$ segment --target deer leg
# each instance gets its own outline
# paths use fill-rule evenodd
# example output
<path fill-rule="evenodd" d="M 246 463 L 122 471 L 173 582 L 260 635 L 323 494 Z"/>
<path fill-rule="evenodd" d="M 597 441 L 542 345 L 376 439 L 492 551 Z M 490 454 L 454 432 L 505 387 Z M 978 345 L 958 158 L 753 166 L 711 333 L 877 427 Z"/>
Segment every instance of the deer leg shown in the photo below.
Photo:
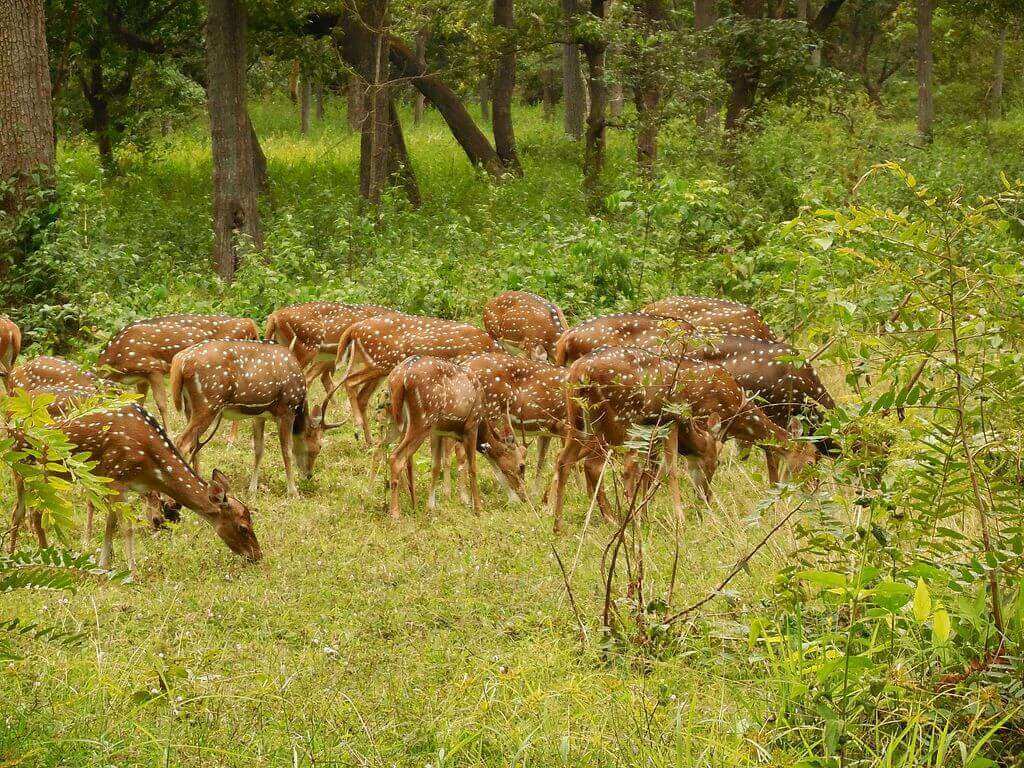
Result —
<path fill-rule="evenodd" d="M 17 473 L 13 473 L 13 478 L 16 495 L 16 500 L 15 507 L 12 514 L 12 522 L 10 532 L 10 537 L 7 543 L 7 549 L 9 555 L 15 553 L 18 533 L 24 519 L 26 511 L 26 505 L 24 485 L 22 480 Z"/>
<path fill-rule="evenodd" d="M 101 550 L 99 566 L 103 570 L 109 571 L 112 562 L 113 546 L 113 538 L 117 531 L 119 525 L 121 513 L 116 504 L 111 504 L 107 514 L 104 533 L 104 538 Z"/>
<path fill-rule="evenodd" d="M 428 434 L 422 428 L 409 423 L 406 427 L 406 431 L 402 439 L 391 455 L 390 462 L 391 475 L 390 480 L 390 514 L 394 520 L 400 519 L 400 507 L 399 500 L 401 479 L 404 469 L 410 481 L 412 476 L 411 458 Z"/>
<path fill-rule="evenodd" d="M 82 547 L 83 551 L 89 548 L 92 539 L 95 508 L 92 501 L 87 501 L 86 522 L 82 535 Z"/>
<path fill-rule="evenodd" d="M 765 446 L 763 449 L 765 454 L 766 466 L 770 485 L 775 485 L 779 483 L 781 478 L 780 469 L 780 457 L 778 453 L 773 447 Z"/>
<path fill-rule="evenodd" d="M 161 417 L 164 430 L 168 429 L 169 423 L 167 409 L 167 400 L 164 376 L 163 372 L 158 371 L 148 374 L 149 386 L 151 387 L 154 401 Z"/>
<path fill-rule="evenodd" d="M 533 489 L 535 495 L 541 494 L 542 485 L 543 471 L 547 455 L 550 445 L 552 439 L 550 435 L 540 435 L 537 439 L 537 463 L 534 476 Z"/>
<path fill-rule="evenodd" d="M 480 515 L 482 506 L 478 486 L 476 455 L 477 438 L 479 426 L 475 425 L 466 431 L 463 437 L 462 444 L 466 457 L 467 476 L 474 515 Z"/>
<path fill-rule="evenodd" d="M 431 474 L 427 504 L 428 509 L 432 510 L 436 509 L 436 487 L 439 475 L 441 474 L 443 463 L 446 457 L 445 446 L 445 442 L 443 437 L 435 434 L 431 436 L 431 444 L 430 444 L 432 464 L 431 469 Z"/>
<path fill-rule="evenodd" d="M 469 491 L 467 461 L 467 453 L 462 442 L 458 441 L 452 441 L 453 445 L 452 450 L 456 457 L 455 484 L 460 501 L 463 505 L 469 506 L 471 502 Z"/>
<path fill-rule="evenodd" d="M 619 522 L 613 513 L 603 489 L 602 474 L 605 464 L 609 458 L 609 454 L 604 451 L 591 451 L 584 460 L 583 465 L 588 491 L 588 498 L 592 499 L 596 498 L 598 506 L 605 521 L 615 525 Z"/>
<path fill-rule="evenodd" d="M 192 414 L 186 427 L 176 440 L 176 446 L 186 459 L 190 459 L 194 468 L 198 471 L 198 449 L 199 441 L 215 419 L 215 414 L 209 408 L 193 408 Z M 191 455 L 194 450 L 196 455 Z"/>
<path fill-rule="evenodd" d="M 48 545 L 46 533 L 43 524 L 42 510 L 35 509 L 31 511 L 30 520 L 31 527 L 36 537 L 39 548 L 46 549 Z"/>
<path fill-rule="evenodd" d="M 665 466 L 673 507 L 673 511 L 678 521 L 682 524 L 685 518 L 681 497 L 678 466 L 679 442 L 680 427 L 677 421 L 671 429 L 664 446 Z"/>
<path fill-rule="evenodd" d="M 552 480 L 549 494 L 554 518 L 554 533 L 560 533 L 563 526 L 562 515 L 565 486 L 570 472 L 579 460 L 584 446 L 576 435 L 571 435 L 564 440 L 564 444 L 555 462 L 555 470 Z"/>
<path fill-rule="evenodd" d="M 255 495 L 258 491 L 259 467 L 263 457 L 265 445 L 265 430 L 266 420 L 262 418 L 257 418 L 253 424 L 253 441 L 254 459 L 252 473 L 249 486 L 249 496 Z"/>
<path fill-rule="evenodd" d="M 294 415 L 290 413 L 278 420 L 279 439 L 285 469 L 288 495 L 294 497 L 299 495 L 295 483 L 292 459 L 293 440 L 292 429 L 294 421 Z"/>
<path fill-rule="evenodd" d="M 130 516 L 124 523 L 125 556 L 128 564 L 130 576 L 134 580 L 137 574 L 136 569 L 135 554 L 134 521 Z M 123 491 L 114 499 L 114 503 L 120 504 L 124 502 L 125 497 Z"/>
<path fill-rule="evenodd" d="M 238 437 L 239 431 L 239 426 L 240 426 L 238 421 L 232 421 L 231 427 L 229 433 L 227 440 L 227 445 L 232 446 L 234 445 Z"/>

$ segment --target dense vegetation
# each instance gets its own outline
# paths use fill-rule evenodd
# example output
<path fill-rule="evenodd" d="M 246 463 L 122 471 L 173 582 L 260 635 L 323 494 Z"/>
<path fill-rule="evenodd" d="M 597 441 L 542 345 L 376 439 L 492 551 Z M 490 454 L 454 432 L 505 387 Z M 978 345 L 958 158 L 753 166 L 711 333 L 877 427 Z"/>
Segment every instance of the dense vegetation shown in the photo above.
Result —
<path fill-rule="evenodd" d="M 1024 122 L 1013 74 L 993 108 L 988 74 L 997 40 L 1008 73 L 1021 68 L 1013 5 L 963 2 L 941 3 L 935 20 L 936 122 L 923 133 L 913 117 L 914 4 L 852 2 L 820 36 L 826 65 L 811 66 L 803 20 L 726 15 L 705 37 L 693 35 L 692 3 L 675 6 L 653 33 L 616 3 L 606 24 L 612 85 L 643 94 L 655 71 L 661 98 L 655 111 L 626 107 L 607 132 L 606 157 L 595 175 L 589 139 L 570 139 L 548 91 L 558 55 L 540 45 L 519 46 L 514 155 L 504 178 L 469 162 L 446 123 L 402 85 L 392 91 L 415 184 L 366 185 L 367 134 L 349 126 L 348 59 L 309 29 L 326 18 L 254 3 L 248 114 L 266 160 L 269 188 L 258 197 L 261 242 L 235 237 L 238 269 L 227 283 L 211 269 L 213 172 L 198 36 L 187 34 L 202 11 L 185 2 L 145 30 L 161 49 L 143 57 L 128 37 L 96 33 L 113 18 L 47 4 L 58 138 L 54 186 L 31 193 L 27 213 L 0 216 L 6 269 L 1 306 L 25 332 L 26 356 L 55 352 L 89 364 L 116 330 L 136 318 L 185 311 L 264 317 L 275 308 L 315 298 L 365 302 L 478 323 L 484 301 L 507 288 L 526 288 L 559 303 L 572 323 L 674 294 L 725 296 L 754 305 L 813 362 L 840 405 L 822 428 L 842 445 L 842 456 L 818 463 L 805 483 L 769 489 L 760 459 L 728 454 L 709 511 L 687 490 L 688 522 L 677 527 L 664 492 L 618 530 L 599 522 L 580 487 L 570 492 L 568 536 L 556 537 L 543 504 L 511 505 L 489 476 L 480 518 L 451 498 L 435 513 L 408 508 L 400 524 L 384 520 L 385 482 L 349 429 L 331 437 L 300 500 L 286 498 L 279 457 L 268 451 L 270 482 L 251 502 L 266 561 L 249 567 L 229 555 L 194 517 L 142 541 L 138 582 L 100 576 L 89 557 L 25 548 L 0 562 L 0 761 L 18 765 L 558 765 L 1017 766 L 1024 751 L 1024 538 L 1022 534 Z M 29 469 L 30 459 L 68 467 L 76 484 L 33 475 L 29 487 L 68 548 L 85 499 L 103 492 L 36 402 L 20 395 L 5 402 L 0 462 Z M 465 103 L 506 40 L 459 3 L 431 30 L 429 55 Z M 95 69 L 78 82 L 60 69 L 89 63 L 88 39 L 103 41 L 104 73 L 135 71 L 106 128 L 95 128 Z M 762 88 L 725 133 L 701 115 L 736 89 L 730 63 L 757 56 Z M 240 487 L 250 459 L 246 429 L 236 445 L 215 439 L 203 466 L 220 466 Z M 517 10 L 522 41 L 556 36 L 559 8 L 525 3 Z M 323 118 L 308 115 L 314 93 L 287 99 L 293 57 L 322 95 Z M 392 28 L 411 40 L 431 9 L 395 8 Z M 610 477 L 610 493 L 628 513 L 637 503 Z M 636 154 L 656 122 L 656 161 Z M 593 19 L 580 23 L 580 51 L 594 45 Z M 722 67 L 695 66 L 714 51 Z M 14 503 L 5 476 L 0 503 Z"/>

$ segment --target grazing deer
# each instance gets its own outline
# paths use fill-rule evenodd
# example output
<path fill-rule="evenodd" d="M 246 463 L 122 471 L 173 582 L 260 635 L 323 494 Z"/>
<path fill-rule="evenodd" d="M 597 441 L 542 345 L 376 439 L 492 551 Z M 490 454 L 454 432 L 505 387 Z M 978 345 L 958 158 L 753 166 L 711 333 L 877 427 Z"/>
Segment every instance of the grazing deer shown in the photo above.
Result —
<path fill-rule="evenodd" d="M 824 412 L 836 407 L 835 402 L 822 383 L 813 367 L 808 363 L 798 364 L 799 352 L 792 346 L 779 342 L 768 342 L 743 336 L 724 335 L 693 351 L 692 356 L 723 367 L 749 395 L 758 403 L 765 413 L 779 427 L 790 428 L 795 418 L 802 422 L 808 434 L 812 434 L 824 420 Z M 839 445 L 832 437 L 818 437 L 811 441 L 823 456 L 836 456 Z M 778 477 L 777 468 L 772 466 L 775 457 L 765 453 L 770 477 Z"/>
<path fill-rule="evenodd" d="M 725 299 L 696 296 L 673 296 L 650 303 L 643 307 L 642 312 L 669 317 L 688 322 L 700 330 L 752 337 L 771 342 L 777 341 L 777 337 L 757 310 L 741 303 Z"/>
<path fill-rule="evenodd" d="M 536 435 L 538 444 L 537 466 L 534 479 L 535 489 L 540 485 L 545 458 L 552 437 L 561 437 L 565 430 L 566 408 L 565 387 L 568 375 L 568 369 L 545 362 L 528 359 L 499 352 L 477 354 L 459 362 L 469 372 L 482 392 L 487 417 L 491 419 L 508 418 L 514 431 L 521 436 Z"/>
<path fill-rule="evenodd" d="M 170 385 L 174 407 L 188 417 L 188 424 L 175 442 L 182 454 L 195 456 L 200 446 L 199 440 L 212 423 L 225 416 L 229 419 L 253 418 L 254 460 L 249 492 L 254 495 L 258 488 L 258 473 L 264 450 L 264 431 L 267 417 L 273 418 L 277 423 L 289 494 L 297 497 L 292 457 L 305 477 L 311 477 L 315 461 L 321 450 L 324 431 L 338 425 L 325 424 L 319 406 L 310 412 L 307 402 L 307 387 L 302 371 L 294 357 L 286 348 L 266 342 L 213 340 L 199 343 L 175 355 L 171 364 Z"/>
<path fill-rule="evenodd" d="M 304 371 L 307 387 L 319 377 L 326 392 L 333 386 L 332 375 L 335 368 L 338 342 L 342 334 L 355 322 L 372 316 L 391 313 L 391 308 L 375 305 L 355 305 L 337 302 L 316 301 L 280 308 L 268 316 L 264 334 L 264 340 L 273 341 L 290 348 Z"/>
<path fill-rule="evenodd" d="M 410 356 L 425 355 L 447 359 L 453 359 L 480 352 L 495 351 L 501 349 L 486 332 L 468 324 L 436 318 L 393 313 L 369 318 L 355 323 L 344 332 L 339 341 L 337 354 L 338 368 L 345 367 L 346 375 L 330 391 L 324 405 L 325 409 L 339 386 L 344 385 L 356 424 L 362 428 L 367 444 L 372 443 L 367 410 L 370 399 L 383 381 L 398 364 Z"/>
<path fill-rule="evenodd" d="M 525 501 L 522 479 L 522 454 L 516 445 L 506 418 L 488 419 L 482 393 L 470 374 L 453 362 L 435 357 L 411 356 L 397 365 L 388 376 L 392 430 L 403 434 L 390 459 L 390 513 L 393 518 L 399 519 L 399 487 L 404 470 L 414 507 L 415 498 L 412 457 L 420 445 L 429 437 L 431 441 L 432 469 L 428 500 L 429 508 L 435 507 L 435 492 L 444 452 L 444 437 L 460 440 L 464 453 L 473 511 L 479 515 L 481 506 L 476 471 L 476 451 L 483 453 L 513 490 Z"/>
<path fill-rule="evenodd" d="M 117 382 L 134 384 L 141 395 L 145 396 L 150 388 L 164 425 L 168 424 L 165 386 L 164 381 L 170 370 L 171 361 L 175 354 L 202 341 L 213 339 L 259 340 L 257 325 L 250 319 L 225 316 L 185 315 L 170 315 L 135 322 L 121 330 L 100 353 L 97 365 L 103 376 Z"/>
<path fill-rule="evenodd" d="M 554 361 L 557 365 L 567 365 L 584 356 L 604 347 L 622 347 L 629 346 L 647 348 L 670 354 L 684 354 L 689 346 L 689 340 L 695 329 L 693 325 L 683 320 L 642 313 L 623 313 L 594 318 L 570 329 L 561 336 L 556 345 Z"/>
<path fill-rule="evenodd" d="M 12 391 L 9 376 L 14 367 L 15 360 L 20 352 L 22 339 L 19 327 L 8 316 L 0 314 L 0 375 L 3 379 L 8 392 Z"/>
<path fill-rule="evenodd" d="M 96 464 L 92 472 L 113 481 L 116 502 L 122 502 L 127 491 L 166 495 L 182 506 L 194 511 L 214 526 L 216 533 L 232 551 L 256 563 L 262 556 L 248 508 L 229 495 L 230 488 L 224 475 L 215 469 L 211 482 L 206 482 L 188 465 L 156 420 L 136 403 L 122 407 L 101 409 L 58 421 L 57 425 L 78 450 L 87 453 Z M 121 523 L 119 507 L 115 504 L 108 513 L 100 562 L 101 568 L 110 569 L 113 537 Z M 131 573 L 135 574 L 133 527 L 129 524 L 124 530 L 126 555 Z"/>
<path fill-rule="evenodd" d="M 520 352 L 533 359 L 543 361 L 554 358 L 555 344 L 568 327 L 564 315 L 558 306 L 533 293 L 521 291 L 507 291 L 491 299 L 484 307 L 483 316 L 484 327 L 490 336 L 512 353 Z"/>
<path fill-rule="evenodd" d="M 605 519 L 615 520 L 601 488 L 601 473 L 613 447 L 625 445 L 631 426 L 671 426 L 664 452 L 676 515 L 683 516 L 676 475 L 675 453 L 684 453 L 696 485 L 705 498 L 710 498 L 710 481 L 717 464 L 719 439 L 735 438 L 762 445 L 783 461 L 794 475 L 814 458 L 814 448 L 793 440 L 791 435 L 771 422 L 761 409 L 752 403 L 729 374 L 719 366 L 684 357 L 668 358 L 640 348 L 608 348 L 578 359 L 569 369 L 567 392 L 567 426 L 564 445 L 556 463 L 552 500 L 556 532 L 561 529 L 564 489 L 570 468 L 582 459 L 589 493 L 596 498 Z M 637 457 L 630 457 L 631 472 Z"/>
<path fill-rule="evenodd" d="M 11 389 L 35 390 L 47 387 L 83 387 L 98 390 L 99 381 L 95 375 L 84 369 L 76 363 L 59 357 L 49 356 L 40 356 L 20 364 L 11 371 L 8 382 Z"/>

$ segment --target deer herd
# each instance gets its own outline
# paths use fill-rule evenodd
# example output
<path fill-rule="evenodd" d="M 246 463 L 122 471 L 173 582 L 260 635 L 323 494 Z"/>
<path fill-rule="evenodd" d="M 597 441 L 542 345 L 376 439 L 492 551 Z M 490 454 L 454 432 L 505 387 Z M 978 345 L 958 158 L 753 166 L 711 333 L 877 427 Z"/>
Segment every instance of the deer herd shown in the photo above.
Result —
<path fill-rule="evenodd" d="M 429 439 L 432 465 L 427 504 L 434 507 L 438 478 L 448 478 L 453 453 L 460 469 L 460 496 L 480 512 L 476 453 L 482 454 L 510 494 L 524 501 L 541 491 L 545 460 L 552 438 L 562 441 L 546 497 L 559 532 L 566 482 L 579 463 L 589 494 L 606 520 L 617 519 L 602 487 L 613 450 L 623 450 L 624 488 L 634 493 L 664 470 L 676 515 L 685 515 L 677 469 L 681 456 L 699 496 L 707 503 L 722 447 L 726 440 L 765 451 L 769 481 L 775 483 L 838 449 L 831 439 L 811 436 L 834 404 L 811 365 L 800 361 L 795 349 L 778 338 L 755 309 L 729 300 L 691 296 L 668 297 L 636 312 L 602 316 L 570 328 L 561 309 L 535 294 L 510 290 L 488 301 L 483 311 L 484 330 L 467 323 L 407 314 L 381 306 L 318 301 L 278 309 L 268 317 L 262 339 L 253 320 L 225 316 L 173 315 L 137 321 L 122 329 L 102 350 L 93 373 L 58 357 L 38 357 L 17 365 L 22 335 L 11 319 L 0 315 L 0 375 L 9 394 L 49 395 L 47 409 L 69 441 L 96 464 L 94 472 L 109 479 L 118 501 L 130 490 L 143 494 L 151 525 L 159 527 L 185 507 L 205 519 L 232 551 L 256 562 L 261 556 L 249 508 L 233 496 L 226 476 L 216 469 L 207 481 L 200 473 L 197 456 L 225 420 L 252 419 L 254 457 L 248 495 L 257 492 L 267 418 L 276 422 L 289 495 L 298 495 L 294 470 L 310 479 L 326 433 L 345 424 L 327 421 L 337 389 L 344 389 L 357 437 L 373 444 L 371 401 L 382 385 L 387 395 L 381 416 L 389 423 L 376 451 L 375 468 L 390 447 L 389 511 L 398 519 L 403 487 L 416 503 L 412 455 Z M 101 394 L 106 381 L 135 386 L 143 400 L 151 390 L 160 421 L 137 403 L 78 410 L 75 405 Z M 133 526 L 121 521 L 118 503 L 107 512 L 100 566 L 110 567 L 114 535 L 123 527 L 127 563 L 134 572 Z M 47 544 L 40 511 L 27 509 L 21 480 L 15 475 L 16 505 L 6 547 L 13 552 L 26 512 L 41 547 Z M 168 401 L 188 422 L 176 439 L 168 437 Z M 532 490 L 526 484 L 527 445 L 537 442 Z M 324 400 L 313 403 L 312 386 L 319 378 Z M 83 544 L 91 538 L 92 510 L 90 505 Z M 637 434 L 648 435 L 645 449 L 637 448 Z"/>

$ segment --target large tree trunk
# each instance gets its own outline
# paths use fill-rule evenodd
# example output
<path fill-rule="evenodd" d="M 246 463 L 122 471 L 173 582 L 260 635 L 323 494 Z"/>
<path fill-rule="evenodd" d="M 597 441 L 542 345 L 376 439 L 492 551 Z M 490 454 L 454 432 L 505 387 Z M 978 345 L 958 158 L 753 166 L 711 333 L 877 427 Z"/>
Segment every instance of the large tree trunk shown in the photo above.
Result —
<path fill-rule="evenodd" d="M 482 120 L 487 121 L 491 120 L 491 91 L 489 77 L 483 76 L 478 83 L 477 96 Z"/>
<path fill-rule="evenodd" d="M 492 127 L 497 155 L 506 169 L 518 176 L 522 176 L 522 169 L 517 153 L 512 118 L 512 105 L 515 83 L 516 53 L 514 31 L 514 13 L 513 0 L 493 0 L 493 24 L 504 34 L 495 69 L 493 91 L 492 116 Z"/>
<path fill-rule="evenodd" d="M 389 46 L 387 0 L 363 0 L 357 5 L 360 18 L 367 32 L 361 46 L 361 72 L 368 86 L 366 98 L 367 114 L 362 126 L 360 190 L 364 198 L 372 204 L 379 204 L 393 166 L 390 155 L 392 137 L 391 116 L 392 111 L 389 81 Z"/>
<path fill-rule="evenodd" d="M 809 26 L 814 17 L 813 0 L 798 0 L 798 18 Z M 821 50 L 820 45 L 816 43 L 811 51 L 810 58 L 812 66 L 820 66 L 821 62 Z"/>
<path fill-rule="evenodd" d="M 653 176 L 657 155 L 657 146 L 660 118 L 659 111 L 662 87 L 660 71 L 661 63 L 658 50 L 647 43 L 631 57 L 636 66 L 634 96 L 638 119 L 637 144 L 637 163 L 641 174 L 646 177 Z M 665 17 L 665 8 L 661 0 L 641 0 L 636 6 L 641 26 L 640 35 L 652 41 L 660 33 Z"/>
<path fill-rule="evenodd" d="M 586 98 L 580 64 L 579 46 L 574 42 L 565 42 L 562 47 L 562 69 L 564 120 L 565 133 L 574 140 L 583 138 L 586 107 Z M 576 25 L 577 0 L 560 0 L 566 28 L 571 32 Z"/>
<path fill-rule="evenodd" d="M 316 88 L 316 119 L 318 123 L 322 123 L 325 117 L 325 90 L 322 84 Z"/>
<path fill-rule="evenodd" d="M 50 78 L 43 6 L 42 0 L 1 0 L 0 5 L 0 182 L 14 179 L 12 190 L 0 199 L 0 210 L 16 215 L 24 209 L 34 173 L 39 173 L 44 185 L 50 185 L 54 160 L 54 138 Z M 5 270 L 6 259 L 0 258 L 0 275 Z"/>
<path fill-rule="evenodd" d="M 426 68 L 426 48 L 429 37 L 429 28 L 425 27 L 418 30 L 415 40 L 415 53 L 417 64 L 421 67 Z M 415 90 L 413 105 L 413 119 L 414 125 L 419 125 L 423 118 L 425 110 L 425 96 L 420 92 Z"/>
<path fill-rule="evenodd" d="M 299 87 L 300 101 L 300 131 L 301 135 L 308 135 L 310 127 L 311 108 L 312 96 L 312 84 L 308 71 L 301 71 Z"/>
<path fill-rule="evenodd" d="M 298 59 L 292 61 L 289 77 L 289 98 L 293 104 L 298 104 L 299 93 L 298 89 L 300 76 L 300 63 Z"/>
<path fill-rule="evenodd" d="M 267 169 L 267 160 L 252 123 L 248 112 L 246 112 L 246 119 L 250 136 L 250 142 L 253 160 L 254 174 L 259 192 L 265 192 L 269 191 L 269 179 Z"/>
<path fill-rule="evenodd" d="M 207 22 L 206 29 L 208 84 L 208 108 L 211 127 L 213 166 L 214 265 L 218 274 L 225 280 L 232 280 L 238 265 L 236 234 L 247 236 L 258 250 L 264 246 L 257 202 L 257 185 L 252 141 L 253 133 L 246 109 L 246 39 L 247 17 L 243 0 L 207 0 Z"/>
<path fill-rule="evenodd" d="M 549 67 L 543 67 L 540 72 L 540 77 L 542 89 L 541 93 L 543 112 L 543 120 L 548 123 L 554 119 L 556 98 L 555 85 L 556 71 Z"/>
<path fill-rule="evenodd" d="M 363 120 L 365 116 L 365 99 L 366 87 L 359 75 L 353 72 L 349 77 L 346 87 L 346 102 L 347 122 L 350 132 L 361 132 Z"/>
<path fill-rule="evenodd" d="M 730 87 L 730 94 L 727 102 L 725 124 L 726 131 L 731 134 L 735 133 L 742 125 L 754 105 L 760 78 L 760 64 L 755 61 L 738 60 L 729 64 L 727 77 Z M 734 11 L 747 18 L 753 20 L 763 18 L 764 0 L 734 0 Z"/>
<path fill-rule="evenodd" d="M 694 0 L 694 13 L 695 31 L 700 32 L 707 30 L 718 21 L 717 0 Z M 713 125 L 718 122 L 719 106 L 717 102 L 713 100 L 708 103 L 704 111 L 698 115 L 698 124 L 702 126 L 707 125 Z M 713 65 L 714 59 L 714 52 L 709 46 L 701 49 L 699 54 L 704 63 L 704 66 L 710 69 Z"/>
<path fill-rule="evenodd" d="M 918 86 L 917 109 L 917 130 L 919 139 L 923 142 L 931 141 L 934 117 L 932 40 L 933 0 L 917 0 L 917 76 Z"/>
<path fill-rule="evenodd" d="M 607 86 L 605 76 L 605 64 L 607 44 L 602 35 L 592 35 L 580 44 L 587 62 L 587 79 L 590 95 L 590 103 L 588 111 L 583 163 L 584 187 L 591 199 L 592 205 L 599 196 L 601 175 L 605 165 Z M 590 13 L 599 24 L 605 20 L 607 0 L 591 0 Z"/>
<path fill-rule="evenodd" d="M 989 103 L 989 111 L 991 119 L 1000 119 L 1003 115 L 1003 96 L 1005 73 L 1005 53 L 1009 24 L 1002 24 L 994 53 L 994 71 Z"/>

